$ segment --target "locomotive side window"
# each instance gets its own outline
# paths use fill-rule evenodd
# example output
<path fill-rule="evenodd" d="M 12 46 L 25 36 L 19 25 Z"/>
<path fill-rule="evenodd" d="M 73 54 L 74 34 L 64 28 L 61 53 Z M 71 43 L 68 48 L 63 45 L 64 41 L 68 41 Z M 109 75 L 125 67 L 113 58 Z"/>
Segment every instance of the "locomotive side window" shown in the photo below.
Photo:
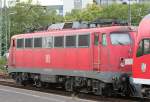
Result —
<path fill-rule="evenodd" d="M 75 35 L 73 36 L 66 36 L 66 47 L 76 47 L 76 36 Z"/>
<path fill-rule="evenodd" d="M 106 34 L 102 34 L 102 44 L 103 46 L 107 46 L 107 38 Z"/>
<path fill-rule="evenodd" d="M 43 45 L 41 45 L 45 48 L 52 48 L 53 46 L 53 37 L 49 37 L 51 36 L 47 37 L 44 37 L 42 43 L 43 41 Z"/>
<path fill-rule="evenodd" d="M 33 46 L 33 38 L 26 38 L 25 41 L 25 48 L 32 48 Z"/>
<path fill-rule="evenodd" d="M 89 47 L 90 43 L 90 36 L 88 35 L 79 35 L 78 38 L 78 46 L 81 47 Z"/>
<path fill-rule="evenodd" d="M 58 37 L 54 37 L 54 47 L 64 47 L 64 37 L 62 36 L 56 36 Z"/>
<path fill-rule="evenodd" d="M 42 38 L 34 38 L 34 48 L 42 48 Z"/>
<path fill-rule="evenodd" d="M 138 57 L 148 54 L 150 54 L 150 39 L 145 39 L 141 41 L 140 41 L 138 50 L 137 51 L 136 57 L 137 56 Z"/>
<path fill-rule="evenodd" d="M 131 43 L 131 39 L 128 33 L 112 33 L 110 34 L 111 42 L 113 45 L 127 45 Z"/>
<path fill-rule="evenodd" d="M 17 39 L 17 48 L 24 48 L 24 39 Z M 13 41 L 13 43 L 14 43 L 14 42 Z"/>

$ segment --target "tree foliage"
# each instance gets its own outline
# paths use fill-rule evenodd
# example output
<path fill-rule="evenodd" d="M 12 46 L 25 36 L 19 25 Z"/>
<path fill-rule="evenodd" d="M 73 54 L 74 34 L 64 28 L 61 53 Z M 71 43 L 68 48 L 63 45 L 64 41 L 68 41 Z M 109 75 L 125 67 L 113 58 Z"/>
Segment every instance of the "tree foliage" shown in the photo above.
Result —
<path fill-rule="evenodd" d="M 63 21 L 63 17 L 59 15 L 57 15 L 57 12 L 53 10 L 49 10 L 45 7 L 43 7 L 39 5 L 32 5 L 30 0 L 28 1 L 30 2 L 24 3 L 25 2 L 18 3 L 13 7 L 9 8 L 8 14 L 14 13 L 11 15 L 9 15 L 11 23 L 11 27 L 10 32 L 11 30 L 11 35 L 16 34 L 18 34 L 23 33 L 27 31 L 27 29 L 35 29 L 50 25 L 52 23 L 58 22 L 62 22 Z"/>
<path fill-rule="evenodd" d="M 87 5 L 87 6 L 88 7 L 81 10 L 77 9 L 73 9 L 71 13 L 67 13 L 65 17 L 65 20 L 72 20 L 70 21 L 75 20 L 84 20 L 89 21 L 93 20 L 97 17 L 99 17 L 102 10 L 102 7 L 99 6 L 95 4 L 91 5 Z"/>
<path fill-rule="evenodd" d="M 129 18 L 129 5 L 121 4 L 114 4 L 107 6 L 99 6 L 95 4 L 91 5 L 88 5 L 87 8 L 80 10 L 72 10 L 72 12 L 71 13 L 67 13 L 67 15 L 65 17 L 66 20 L 83 20 L 90 21 L 96 19 L 119 19 L 126 20 L 126 22 Z M 150 10 L 149 4 L 132 4 L 131 7 L 131 12 L 132 24 L 134 25 L 138 25 L 140 20 L 141 20 L 144 15 L 148 14 L 148 13 Z"/>
<path fill-rule="evenodd" d="M 114 4 L 108 7 L 105 7 L 103 10 L 102 15 L 101 13 L 101 18 L 110 18 L 114 19 L 113 18 L 117 19 L 128 20 L 129 18 L 129 5 L 125 5 L 119 4 L 118 5 Z M 144 16 L 147 14 L 148 14 L 149 10 L 150 9 L 148 4 L 132 4 L 131 7 L 131 18 L 132 22 L 130 22 L 134 25 L 138 25 L 140 21 L 143 17 Z"/>
<path fill-rule="evenodd" d="M 80 10 L 78 9 L 73 9 L 72 12 L 65 14 L 67 15 L 63 17 L 59 15 L 57 15 L 57 12 L 53 10 L 50 10 L 45 7 L 43 7 L 39 5 L 32 5 L 31 2 L 33 0 L 29 0 L 29 2 L 25 3 L 24 2 L 18 3 L 15 6 L 8 9 L 8 14 L 9 14 L 13 12 L 15 13 L 11 15 L 9 15 L 10 19 L 11 29 L 10 27 L 11 35 L 18 34 L 26 32 L 26 29 L 31 29 L 38 28 L 49 25 L 52 23 L 60 22 L 64 21 L 81 21 L 79 20 L 86 21 L 91 21 L 99 18 L 100 19 L 117 19 L 128 20 L 129 16 L 128 15 L 129 9 L 129 5 L 118 4 L 114 4 L 107 6 L 100 6 L 95 4 L 89 5 L 88 4 L 86 8 Z M 138 25 L 139 22 L 143 16 L 147 14 L 150 9 L 149 4 L 132 4 L 131 6 L 132 20 L 132 24 L 134 25 Z"/>

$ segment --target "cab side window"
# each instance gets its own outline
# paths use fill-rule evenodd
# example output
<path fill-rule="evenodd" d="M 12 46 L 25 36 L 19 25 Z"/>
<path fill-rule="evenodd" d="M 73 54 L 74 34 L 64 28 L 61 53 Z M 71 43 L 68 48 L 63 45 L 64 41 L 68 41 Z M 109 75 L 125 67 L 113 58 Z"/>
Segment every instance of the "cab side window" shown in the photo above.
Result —
<path fill-rule="evenodd" d="M 107 38 L 106 34 L 102 34 L 102 44 L 103 46 L 107 46 Z"/>
<path fill-rule="evenodd" d="M 141 40 L 139 44 L 139 48 L 138 48 L 136 56 L 139 57 L 145 55 L 150 54 L 150 39 L 145 39 Z"/>
<path fill-rule="evenodd" d="M 99 40 L 99 35 L 98 34 L 94 34 L 94 45 L 97 46 L 98 46 Z"/>

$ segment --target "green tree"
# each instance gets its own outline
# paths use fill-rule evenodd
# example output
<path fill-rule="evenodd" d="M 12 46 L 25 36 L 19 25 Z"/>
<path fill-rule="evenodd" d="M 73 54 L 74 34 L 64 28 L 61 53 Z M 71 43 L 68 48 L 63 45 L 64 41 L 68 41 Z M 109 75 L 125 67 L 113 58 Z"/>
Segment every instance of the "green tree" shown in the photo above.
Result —
<path fill-rule="evenodd" d="M 114 4 L 107 6 L 101 6 L 94 4 L 92 5 L 87 5 L 87 8 L 81 10 L 75 9 L 74 11 L 73 9 L 71 13 L 67 13 L 65 17 L 66 20 L 72 20 L 70 21 L 77 20 L 82 20 L 91 21 L 95 19 L 117 19 L 124 20 L 128 21 L 129 16 L 128 11 L 129 13 L 129 5 L 121 4 Z M 148 12 L 150 9 L 149 4 L 131 4 L 131 8 L 132 22 L 133 25 L 138 25 L 140 21 L 144 15 L 148 14 Z"/>
<path fill-rule="evenodd" d="M 87 8 L 85 8 L 81 10 L 77 9 L 73 9 L 71 13 L 67 13 L 65 17 L 65 20 L 73 21 L 77 20 L 78 22 L 78 20 L 89 21 L 93 20 L 98 17 L 99 17 L 102 10 L 103 9 L 99 6 L 95 4 L 91 5 L 87 5 Z"/>
<path fill-rule="evenodd" d="M 101 18 L 105 18 L 110 19 L 110 18 L 113 19 L 117 19 L 128 20 L 129 14 L 128 15 L 129 9 L 129 5 L 117 4 L 113 4 L 107 7 L 104 7 L 103 11 L 101 13 Z M 149 10 L 150 9 L 148 4 L 132 4 L 131 7 L 131 14 L 132 22 L 130 22 L 134 25 L 138 25 L 143 16 L 147 14 Z"/>
<path fill-rule="evenodd" d="M 94 19 L 99 17 L 100 16 L 103 9 L 103 8 L 98 5 L 94 4 L 92 5 L 87 5 L 87 8 L 85 9 L 83 9 L 82 14 L 81 16 L 82 20 L 90 21 L 94 20 Z"/>
<path fill-rule="evenodd" d="M 133 4 L 131 8 L 132 10 L 131 9 L 132 15 L 132 24 L 134 25 L 138 25 L 142 18 L 149 13 L 150 9 L 150 8 L 149 4 L 134 4 L 134 6 Z"/>
<path fill-rule="evenodd" d="M 65 18 L 64 16 L 65 20 L 66 21 L 74 21 L 82 19 L 81 18 L 81 14 L 82 14 L 80 10 L 78 9 L 74 9 L 70 12 L 72 13 L 66 13 Z"/>
<path fill-rule="evenodd" d="M 30 1 L 26 3 L 22 2 L 18 3 L 13 7 L 9 8 L 9 12 L 16 12 L 15 14 L 11 15 L 10 14 L 11 23 L 11 27 L 10 32 L 11 30 L 11 36 L 15 34 L 18 34 L 26 32 L 27 29 L 42 28 L 40 27 L 51 25 L 49 24 L 57 22 L 61 22 L 63 21 L 63 17 L 57 14 L 57 12 L 53 10 L 49 10 L 45 7 L 43 7 L 40 5 L 33 5 L 31 4 L 31 0 L 28 0 Z"/>

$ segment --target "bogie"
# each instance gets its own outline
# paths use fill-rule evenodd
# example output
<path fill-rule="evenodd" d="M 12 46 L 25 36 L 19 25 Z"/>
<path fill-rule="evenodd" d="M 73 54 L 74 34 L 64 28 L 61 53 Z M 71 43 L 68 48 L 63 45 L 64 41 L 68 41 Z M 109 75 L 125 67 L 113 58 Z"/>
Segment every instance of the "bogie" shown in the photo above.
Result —
<path fill-rule="evenodd" d="M 126 87 L 121 83 L 121 82 L 116 85 L 118 85 L 117 89 L 113 84 L 109 83 L 106 83 L 96 79 L 92 79 L 83 77 L 67 76 L 54 76 L 56 77 L 52 76 L 54 78 L 50 78 L 53 80 L 48 82 L 47 81 L 46 79 L 44 83 L 43 78 L 40 77 L 44 75 L 29 73 L 15 73 L 11 74 L 16 81 L 17 84 L 22 85 L 30 85 L 39 88 L 43 87 L 47 88 L 51 88 L 49 86 L 57 88 L 61 88 L 64 89 L 69 92 L 73 92 L 77 93 L 81 92 L 88 93 L 93 93 L 95 95 L 107 96 L 118 95 L 120 93 L 122 93 L 124 95 L 126 94 L 125 89 L 121 89 L 122 87 Z M 55 83 L 53 79 L 56 79 L 55 81 Z M 123 86 L 121 87 L 119 86 Z"/>

